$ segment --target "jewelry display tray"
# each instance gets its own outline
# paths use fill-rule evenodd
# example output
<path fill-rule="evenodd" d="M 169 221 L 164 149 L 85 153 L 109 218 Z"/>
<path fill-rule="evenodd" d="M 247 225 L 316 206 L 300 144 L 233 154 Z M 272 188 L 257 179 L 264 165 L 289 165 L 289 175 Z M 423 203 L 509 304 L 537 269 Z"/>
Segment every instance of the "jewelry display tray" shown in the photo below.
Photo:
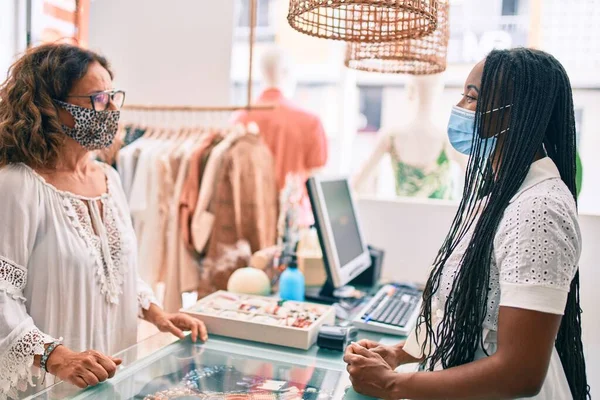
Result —
<path fill-rule="evenodd" d="M 282 302 L 276 298 L 250 295 L 242 295 L 234 294 L 224 291 L 219 291 L 200 300 L 193 306 L 181 311 L 203 321 L 210 334 L 257 342 L 270 344 L 306 350 L 310 349 L 316 342 L 319 330 L 323 324 L 335 324 L 335 308 L 328 306 L 303 302 Z M 277 320 L 281 323 L 281 318 L 273 313 L 264 313 L 255 310 L 249 311 L 231 308 L 223 309 L 216 309 L 212 306 L 221 299 L 225 299 L 237 297 L 241 299 L 238 304 L 245 303 L 260 304 L 264 302 L 274 306 L 281 303 L 283 308 L 288 305 L 293 308 L 305 307 L 306 315 L 315 310 L 319 311 L 312 314 L 313 321 L 307 326 L 302 328 L 290 326 L 276 325 L 272 323 L 258 322 L 249 319 L 254 319 Z M 250 320 L 239 319 L 235 314 L 239 315 Z"/>

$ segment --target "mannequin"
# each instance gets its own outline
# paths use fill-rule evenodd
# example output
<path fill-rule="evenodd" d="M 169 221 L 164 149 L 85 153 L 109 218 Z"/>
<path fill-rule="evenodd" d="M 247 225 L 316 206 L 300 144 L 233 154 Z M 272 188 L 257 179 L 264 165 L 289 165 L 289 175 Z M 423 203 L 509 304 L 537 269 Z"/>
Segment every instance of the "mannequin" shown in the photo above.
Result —
<path fill-rule="evenodd" d="M 273 46 L 266 49 L 262 55 L 260 62 L 260 71 L 264 86 L 266 90 L 271 89 L 276 89 L 280 91 L 287 97 L 292 97 L 295 91 L 296 86 L 296 82 L 293 70 L 293 64 L 289 55 L 284 50 L 277 46 Z"/>
<path fill-rule="evenodd" d="M 396 191 L 399 196 L 444 199 L 452 199 L 455 192 L 457 163 L 464 166 L 466 162 L 449 144 L 444 126 L 439 123 L 434 111 L 436 102 L 442 95 L 444 86 L 441 74 L 421 76 L 412 76 L 407 84 L 407 91 L 409 102 L 414 104 L 416 110 L 411 121 L 404 126 L 399 128 L 384 130 L 374 150 L 352 180 L 352 184 L 355 190 L 360 191 L 368 179 L 379 165 L 382 157 L 386 154 L 390 155 L 395 173 Z"/>
<path fill-rule="evenodd" d="M 284 189 L 288 175 L 300 177 L 303 183 L 316 170 L 324 166 L 327 160 L 327 141 L 323 126 L 318 116 L 301 108 L 290 99 L 296 86 L 291 59 L 283 49 L 275 45 L 265 50 L 260 61 L 260 67 L 265 89 L 254 103 L 258 105 L 274 105 L 274 110 L 242 112 L 236 116 L 236 122 L 247 123 L 254 122 L 258 125 L 261 136 L 274 155 L 278 186 L 280 190 Z M 301 201 L 304 210 L 298 218 L 297 224 L 301 226 L 309 226 L 313 223 L 309 200 L 304 189 Z"/>

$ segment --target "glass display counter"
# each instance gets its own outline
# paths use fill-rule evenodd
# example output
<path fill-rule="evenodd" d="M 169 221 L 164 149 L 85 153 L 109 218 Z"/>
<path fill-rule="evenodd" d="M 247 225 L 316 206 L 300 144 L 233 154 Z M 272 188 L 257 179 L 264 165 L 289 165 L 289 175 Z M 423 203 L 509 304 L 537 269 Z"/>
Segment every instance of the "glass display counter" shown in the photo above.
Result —
<path fill-rule="evenodd" d="M 30 399 L 84 399 L 161 400 L 165 399 L 256 400 L 296 399 L 321 400 L 356 399 L 363 398 L 352 391 L 342 358 L 342 353 L 319 349 L 316 345 L 308 351 L 297 350 L 212 336 L 207 343 L 193 344 L 189 338 L 174 341 L 172 335 L 158 334 L 115 356 L 123 359 L 123 363 L 115 377 L 97 386 L 83 391 L 67 383 L 59 383 L 27 398 Z M 381 335 L 360 332 L 360 336 L 375 340 L 383 339 Z"/>

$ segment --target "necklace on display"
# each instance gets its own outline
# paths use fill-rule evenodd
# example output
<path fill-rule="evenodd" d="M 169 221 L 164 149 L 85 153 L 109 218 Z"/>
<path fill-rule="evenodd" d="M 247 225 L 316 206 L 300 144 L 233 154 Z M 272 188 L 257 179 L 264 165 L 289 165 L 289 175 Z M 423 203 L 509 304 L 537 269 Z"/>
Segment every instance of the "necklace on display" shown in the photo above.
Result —
<path fill-rule="evenodd" d="M 313 387 L 307 387 L 303 390 L 286 382 L 273 381 L 259 376 L 247 376 L 239 379 L 236 385 L 240 390 L 222 391 L 211 391 L 205 389 L 207 379 L 225 375 L 233 377 L 237 371 L 235 367 L 223 365 L 219 366 L 205 366 L 194 369 L 187 373 L 181 381 L 179 386 L 146 396 L 144 400 L 196 399 L 211 400 L 301 400 L 305 399 L 316 400 L 331 400 L 334 393 L 319 390 Z M 288 384 L 287 388 L 281 389 Z"/>

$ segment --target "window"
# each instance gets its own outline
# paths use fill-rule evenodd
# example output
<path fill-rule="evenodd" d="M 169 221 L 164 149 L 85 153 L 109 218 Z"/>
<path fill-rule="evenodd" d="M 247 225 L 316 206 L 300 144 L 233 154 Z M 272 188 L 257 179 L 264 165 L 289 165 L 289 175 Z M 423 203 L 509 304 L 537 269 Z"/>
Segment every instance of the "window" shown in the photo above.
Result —
<path fill-rule="evenodd" d="M 274 41 L 275 35 L 275 21 L 274 23 L 275 0 L 257 0 L 256 3 L 257 7 L 256 14 L 256 42 L 270 42 Z M 249 34 L 250 0 L 238 0 L 236 8 L 237 16 L 235 34 L 236 40 L 246 42 Z"/>
<path fill-rule="evenodd" d="M 518 15 L 519 1 L 520 0 L 502 0 L 502 15 L 505 16 L 511 16 Z"/>
<path fill-rule="evenodd" d="M 256 26 L 260 28 L 265 28 L 271 26 L 270 19 L 270 13 L 272 4 L 272 0 L 257 0 L 257 19 Z M 249 24 L 250 0 L 241 0 L 239 16 L 237 26 L 244 28 L 249 28 Z"/>
<path fill-rule="evenodd" d="M 579 148 L 579 145 L 581 141 L 582 128 L 583 120 L 583 108 L 579 107 L 576 107 L 574 111 L 575 116 L 576 132 L 577 147 Z"/>
<path fill-rule="evenodd" d="M 54 1 L 46 0 L 31 0 L 31 11 L 29 15 L 31 28 L 29 40 L 29 45 L 39 45 L 45 43 L 54 43 L 59 41 L 86 46 L 88 39 L 86 34 L 87 30 L 86 25 L 89 25 L 89 0 L 81 0 L 77 1 L 73 0 Z"/>
<path fill-rule="evenodd" d="M 358 132 L 377 132 L 381 128 L 382 112 L 382 108 L 383 86 L 359 86 L 359 117 L 358 121 L 359 123 Z"/>
<path fill-rule="evenodd" d="M 578 137 L 578 147 L 584 167 L 583 190 L 579 199 L 580 211 L 600 213 L 600 187 L 594 181 L 600 172 L 600 157 L 596 156 L 600 141 L 597 128 L 600 124 L 600 113 L 593 113 L 600 105 L 600 78 L 596 72 L 600 63 L 595 22 L 600 14 L 597 0 L 577 0 L 577 6 L 563 0 L 543 0 L 538 28 L 530 26 L 531 14 L 535 9 L 531 1 L 507 0 L 482 1 L 478 0 L 451 0 L 451 32 L 448 53 L 448 69 L 444 75 L 445 89 L 439 95 L 433 111 L 438 124 L 444 132 L 451 108 L 460 98 L 464 81 L 473 65 L 481 60 L 494 48 L 508 48 L 529 45 L 537 36 L 540 48 L 551 53 L 564 64 L 572 80 Z M 322 44 L 332 42 L 308 37 L 290 28 L 283 14 L 289 0 L 258 0 L 258 23 L 255 59 L 260 60 L 261 50 L 267 44 L 276 42 L 294 52 L 298 85 L 292 99 L 296 104 L 319 115 L 326 130 L 330 147 L 330 158 L 325 174 L 353 174 L 370 155 L 382 136 L 414 119 L 418 102 L 411 97 L 406 85 L 406 77 L 343 70 L 343 48 L 327 47 Z M 232 62 L 233 100 L 234 104 L 244 104 L 246 99 L 248 24 L 248 0 L 236 0 L 237 28 Z M 388 157 L 382 161 L 371 179 L 376 183 L 370 192 L 382 196 L 395 195 L 395 179 Z M 256 68 L 256 85 L 253 91 L 255 98 L 261 91 L 260 74 Z M 461 176 L 464 167 L 460 164 L 453 173 Z"/>

